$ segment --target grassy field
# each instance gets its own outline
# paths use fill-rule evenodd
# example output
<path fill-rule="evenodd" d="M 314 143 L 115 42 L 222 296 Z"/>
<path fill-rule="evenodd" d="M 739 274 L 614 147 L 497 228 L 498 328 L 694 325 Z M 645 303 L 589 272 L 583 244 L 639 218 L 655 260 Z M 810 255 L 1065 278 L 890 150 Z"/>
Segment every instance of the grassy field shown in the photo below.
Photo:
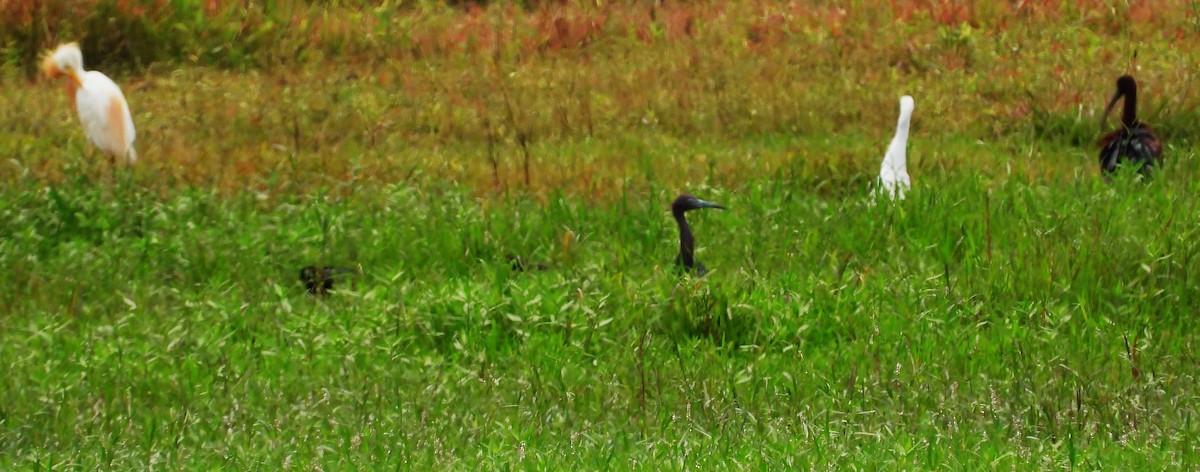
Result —
<path fill-rule="evenodd" d="M 562 469 L 1069 468 L 1139 470 L 1198 468 L 1200 363 L 1195 354 L 1200 278 L 1199 121 L 1200 10 L 1187 2 L 1025 2 L 972 7 L 961 1 L 896 1 L 881 9 L 875 3 L 585 4 L 451 8 L 430 3 L 375 6 L 270 2 L 245 8 L 179 1 L 131 20 L 151 1 L 106 2 L 76 17 L 56 3 L 9 2 L 0 8 L 0 88 L 0 286 L 0 464 L 12 469 Z M 89 148 L 59 84 L 31 78 L 28 57 L 70 34 L 82 35 L 86 64 L 113 75 L 129 98 L 138 132 L 138 167 L 113 170 Z M 1148 184 L 1122 174 L 1108 183 L 1098 175 L 1100 116 L 1118 74 L 1140 79 L 1143 115 L 1167 141 L 1163 171 Z M 906 201 L 874 204 L 868 194 L 905 92 L 917 99 L 908 162 L 915 186 Z M 667 204 L 684 191 L 730 207 L 691 214 L 707 278 L 678 277 L 671 269 L 677 235 Z M 306 293 L 296 274 L 309 263 L 360 268 L 354 285 L 322 299 Z M 509 255 L 545 263 L 548 271 L 512 272 Z"/>

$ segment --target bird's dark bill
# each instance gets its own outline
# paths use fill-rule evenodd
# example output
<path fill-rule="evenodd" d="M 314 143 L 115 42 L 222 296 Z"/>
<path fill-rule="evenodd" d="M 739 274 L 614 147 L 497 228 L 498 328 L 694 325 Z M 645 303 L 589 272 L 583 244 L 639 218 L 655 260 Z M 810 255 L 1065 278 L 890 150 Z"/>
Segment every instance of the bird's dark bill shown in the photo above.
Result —
<path fill-rule="evenodd" d="M 1102 117 L 1102 127 L 1104 122 L 1106 122 L 1107 118 L 1111 111 L 1114 107 L 1117 102 L 1123 95 L 1122 91 L 1118 90 L 1113 96 L 1108 104 L 1104 113 Z"/>
<path fill-rule="evenodd" d="M 725 210 L 726 209 L 723 205 L 716 203 L 697 199 L 696 204 L 697 208 L 712 208 Z"/>

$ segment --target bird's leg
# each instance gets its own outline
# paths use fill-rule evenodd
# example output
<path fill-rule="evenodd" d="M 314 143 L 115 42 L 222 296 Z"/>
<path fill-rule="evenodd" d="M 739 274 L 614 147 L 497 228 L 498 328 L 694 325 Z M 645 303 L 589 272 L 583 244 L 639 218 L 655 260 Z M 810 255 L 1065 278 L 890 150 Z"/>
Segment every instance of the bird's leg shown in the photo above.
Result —
<path fill-rule="evenodd" d="M 83 161 L 80 162 L 80 168 L 90 177 L 95 177 L 94 172 L 98 171 L 95 163 L 92 158 L 92 153 L 93 149 L 90 144 L 85 143 L 83 151 Z"/>
<path fill-rule="evenodd" d="M 108 179 L 110 184 L 116 183 L 117 176 L 116 161 L 114 155 L 109 153 L 104 153 L 108 155 L 109 163 L 107 169 Z"/>

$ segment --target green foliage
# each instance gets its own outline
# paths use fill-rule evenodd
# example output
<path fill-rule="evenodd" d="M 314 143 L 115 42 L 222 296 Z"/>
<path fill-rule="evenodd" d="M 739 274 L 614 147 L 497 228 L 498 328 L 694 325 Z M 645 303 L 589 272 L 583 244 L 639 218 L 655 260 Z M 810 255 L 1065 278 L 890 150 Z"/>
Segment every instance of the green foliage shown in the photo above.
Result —
<path fill-rule="evenodd" d="M 1182 3 L 1145 11 L 1140 3 L 1022 2 L 964 6 L 963 2 L 699 3 L 492 4 L 451 8 L 440 2 L 100 2 L 7 2 L 0 9 L 2 52 L 0 122 L 0 352 L 0 463 L 12 468 L 325 469 L 376 468 L 543 469 L 772 469 L 1105 468 L 1122 470 L 1195 469 L 1197 252 L 1197 183 L 1194 17 Z M 27 81 L 39 49 L 80 39 L 89 65 L 111 73 L 130 99 L 142 158 L 135 168 L 111 168 L 88 147 L 58 87 Z M 1165 167 L 1148 183 L 1127 172 L 1106 183 L 1095 171 L 1099 117 L 1117 74 L 1133 69 L 1143 86 L 1142 114 L 1166 140 Z M 868 195 L 903 92 L 917 97 L 908 161 L 916 186 L 904 202 L 875 201 Z M 694 216 L 700 258 L 713 271 L 705 278 L 680 277 L 672 268 L 676 236 L 666 203 L 683 190 L 731 207 Z M 313 263 L 361 270 L 320 299 L 305 292 L 297 271 Z"/>
<path fill-rule="evenodd" d="M 990 462 L 1183 467 L 1194 462 L 1196 366 L 1186 354 L 1194 348 L 1198 210 L 1194 202 L 1194 154 L 1182 154 L 1149 185 L 1125 174 L 1110 184 L 1088 178 L 1052 185 L 1019 174 L 994 183 L 959 172 L 921 174 L 907 201 L 872 203 L 862 185 L 826 198 L 804 181 L 750 181 L 736 187 L 696 190 L 732 208 L 694 217 L 702 259 L 714 270 L 706 279 L 680 278 L 671 268 L 675 228 L 663 208 L 672 195 L 657 191 L 607 206 L 560 194 L 541 204 L 516 195 L 483 205 L 459 188 L 392 187 L 347 198 L 319 196 L 265 200 L 195 189 L 155 196 L 135 181 L 5 190 L 1 196 L 0 355 L 4 360 L 0 456 L 8 463 L 120 468 L 140 465 L 246 467 L 252 464 L 346 466 L 369 463 L 553 468 L 628 463 L 899 466 L 929 467 Z M 362 267 L 363 276 L 324 299 L 306 294 L 295 273 L 308 263 Z M 545 271 L 511 272 L 502 254 L 523 254 L 548 264 Z M 564 228 L 579 234 L 575 246 L 563 246 Z"/>

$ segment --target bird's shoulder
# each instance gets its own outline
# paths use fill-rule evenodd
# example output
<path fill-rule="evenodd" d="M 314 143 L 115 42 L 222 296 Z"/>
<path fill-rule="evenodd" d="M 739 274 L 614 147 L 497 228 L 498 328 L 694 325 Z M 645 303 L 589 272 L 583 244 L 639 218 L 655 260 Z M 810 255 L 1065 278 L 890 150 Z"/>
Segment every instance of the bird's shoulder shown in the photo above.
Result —
<path fill-rule="evenodd" d="M 120 96 L 121 92 L 119 87 L 111 78 L 99 71 L 92 70 L 84 73 L 83 77 L 81 90 L 84 89 L 97 93 L 114 94 Z"/>
<path fill-rule="evenodd" d="M 1101 147 L 1107 149 L 1119 143 L 1124 137 L 1126 133 L 1124 129 L 1119 129 L 1102 136 L 1099 143 Z"/>
<path fill-rule="evenodd" d="M 1162 144 L 1150 127 L 1141 124 L 1132 134 L 1132 140 L 1155 156 L 1161 155 L 1162 150 Z"/>

